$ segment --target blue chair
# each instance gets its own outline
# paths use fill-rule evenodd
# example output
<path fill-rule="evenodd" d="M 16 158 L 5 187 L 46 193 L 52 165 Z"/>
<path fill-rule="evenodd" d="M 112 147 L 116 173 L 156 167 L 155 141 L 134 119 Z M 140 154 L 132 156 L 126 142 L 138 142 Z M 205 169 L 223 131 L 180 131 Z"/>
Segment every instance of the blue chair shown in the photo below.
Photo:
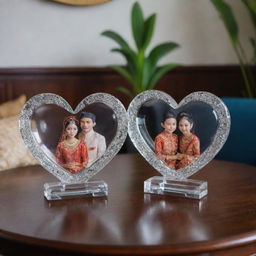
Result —
<path fill-rule="evenodd" d="M 231 118 L 231 127 L 229 136 L 225 144 L 219 153 L 216 157 L 218 159 L 246 163 L 252 165 L 256 165 L 256 99 L 242 98 L 221 98 L 227 106 L 230 112 Z"/>

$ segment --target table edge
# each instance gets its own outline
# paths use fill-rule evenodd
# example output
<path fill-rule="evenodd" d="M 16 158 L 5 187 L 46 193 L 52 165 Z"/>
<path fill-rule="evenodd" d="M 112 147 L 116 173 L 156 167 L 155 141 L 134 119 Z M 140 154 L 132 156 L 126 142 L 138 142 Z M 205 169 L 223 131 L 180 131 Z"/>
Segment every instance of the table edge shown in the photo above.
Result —
<path fill-rule="evenodd" d="M 0 243 L 2 248 L 4 247 L 2 242 L 4 241 L 14 245 L 19 244 L 29 252 L 31 247 L 37 248 L 43 248 L 49 251 L 59 251 L 67 253 L 92 253 L 95 255 L 131 255 L 135 253 L 137 255 L 168 255 L 173 254 L 196 253 L 202 253 L 235 248 L 256 243 L 256 231 L 244 233 L 245 234 L 234 235 L 227 238 L 222 238 L 214 240 L 192 242 L 188 243 L 165 245 L 127 245 L 123 246 L 119 245 L 110 245 L 86 244 L 63 242 L 65 241 L 50 240 L 17 234 L 9 231 L 0 230 Z"/>

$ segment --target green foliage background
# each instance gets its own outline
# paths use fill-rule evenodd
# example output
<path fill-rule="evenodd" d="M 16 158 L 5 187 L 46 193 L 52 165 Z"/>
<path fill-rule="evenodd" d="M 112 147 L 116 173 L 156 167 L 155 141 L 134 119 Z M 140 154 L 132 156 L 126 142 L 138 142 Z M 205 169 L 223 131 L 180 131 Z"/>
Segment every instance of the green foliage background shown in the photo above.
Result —
<path fill-rule="evenodd" d="M 255 70 L 256 58 L 256 0 L 240 0 L 244 5 L 247 9 L 251 19 L 253 25 L 255 30 L 255 36 L 250 38 L 251 45 L 253 49 L 253 56 L 249 61 L 246 55 L 241 42 L 239 38 L 239 29 L 238 24 L 232 10 L 231 6 L 223 0 L 210 0 L 218 12 L 223 22 L 228 33 L 233 47 L 237 56 L 245 85 L 245 89 L 244 94 L 246 97 L 255 98 L 256 96 L 256 86 L 255 75 L 253 71 Z"/>
<path fill-rule="evenodd" d="M 126 61 L 126 67 L 116 66 L 110 66 L 128 81 L 131 86 L 130 90 L 122 86 L 117 89 L 132 98 L 143 91 L 154 88 L 159 79 L 169 71 L 181 65 L 174 63 L 165 64 L 167 65 L 158 66 L 160 59 L 180 46 L 174 42 L 165 42 L 156 46 L 149 51 L 148 48 L 152 39 L 155 27 L 156 18 L 156 14 L 152 14 L 145 19 L 141 7 L 137 1 L 133 6 L 131 12 L 131 25 L 133 37 L 136 45 L 135 51 L 125 40 L 120 34 L 111 30 L 106 30 L 101 34 L 115 41 L 119 47 L 111 49 L 112 52 L 116 52 L 122 55 Z"/>

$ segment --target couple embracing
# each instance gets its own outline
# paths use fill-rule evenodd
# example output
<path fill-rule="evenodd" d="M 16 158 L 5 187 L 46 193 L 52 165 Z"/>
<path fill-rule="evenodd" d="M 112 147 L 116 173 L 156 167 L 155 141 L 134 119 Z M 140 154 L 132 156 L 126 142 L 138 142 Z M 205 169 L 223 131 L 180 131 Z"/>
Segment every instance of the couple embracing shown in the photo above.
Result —
<path fill-rule="evenodd" d="M 175 169 L 179 169 L 185 167 L 194 161 L 200 154 L 200 141 L 198 137 L 194 134 L 194 130 L 195 126 L 194 121 L 192 117 L 189 113 L 185 112 L 179 113 L 177 117 L 171 112 L 167 112 L 164 117 L 161 125 L 164 131 L 155 137 L 155 152 L 158 157 L 167 164 L 170 168 Z M 175 132 L 177 127 L 182 136 L 178 136 Z"/>
<path fill-rule="evenodd" d="M 64 119 L 63 124 L 63 128 L 61 137 L 57 146 L 56 153 L 56 162 L 66 169 L 71 173 L 77 173 L 83 169 L 88 167 L 103 155 L 106 149 L 106 144 L 105 137 L 98 133 L 93 130 L 96 124 L 96 117 L 93 113 L 87 112 L 81 112 L 79 119 L 75 116 L 69 116 Z"/>

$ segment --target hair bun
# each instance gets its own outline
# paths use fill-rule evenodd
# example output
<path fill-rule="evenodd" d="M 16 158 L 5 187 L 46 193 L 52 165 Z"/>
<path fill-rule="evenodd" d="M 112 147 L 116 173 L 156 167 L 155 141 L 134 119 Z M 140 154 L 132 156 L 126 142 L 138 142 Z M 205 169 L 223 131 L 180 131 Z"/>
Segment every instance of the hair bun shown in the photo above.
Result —
<path fill-rule="evenodd" d="M 173 112 L 170 111 L 166 112 L 163 116 L 163 122 L 167 119 L 172 118 L 176 119 L 176 116 Z"/>
<path fill-rule="evenodd" d="M 186 112 L 180 112 L 178 116 L 181 118 L 182 117 L 187 117 L 192 118 L 192 115 Z"/>
<path fill-rule="evenodd" d="M 80 123 L 79 122 L 76 116 L 67 116 L 66 118 L 65 116 L 64 122 L 63 120 L 64 125 L 68 122 L 72 122 L 72 121 L 76 123 Z"/>

